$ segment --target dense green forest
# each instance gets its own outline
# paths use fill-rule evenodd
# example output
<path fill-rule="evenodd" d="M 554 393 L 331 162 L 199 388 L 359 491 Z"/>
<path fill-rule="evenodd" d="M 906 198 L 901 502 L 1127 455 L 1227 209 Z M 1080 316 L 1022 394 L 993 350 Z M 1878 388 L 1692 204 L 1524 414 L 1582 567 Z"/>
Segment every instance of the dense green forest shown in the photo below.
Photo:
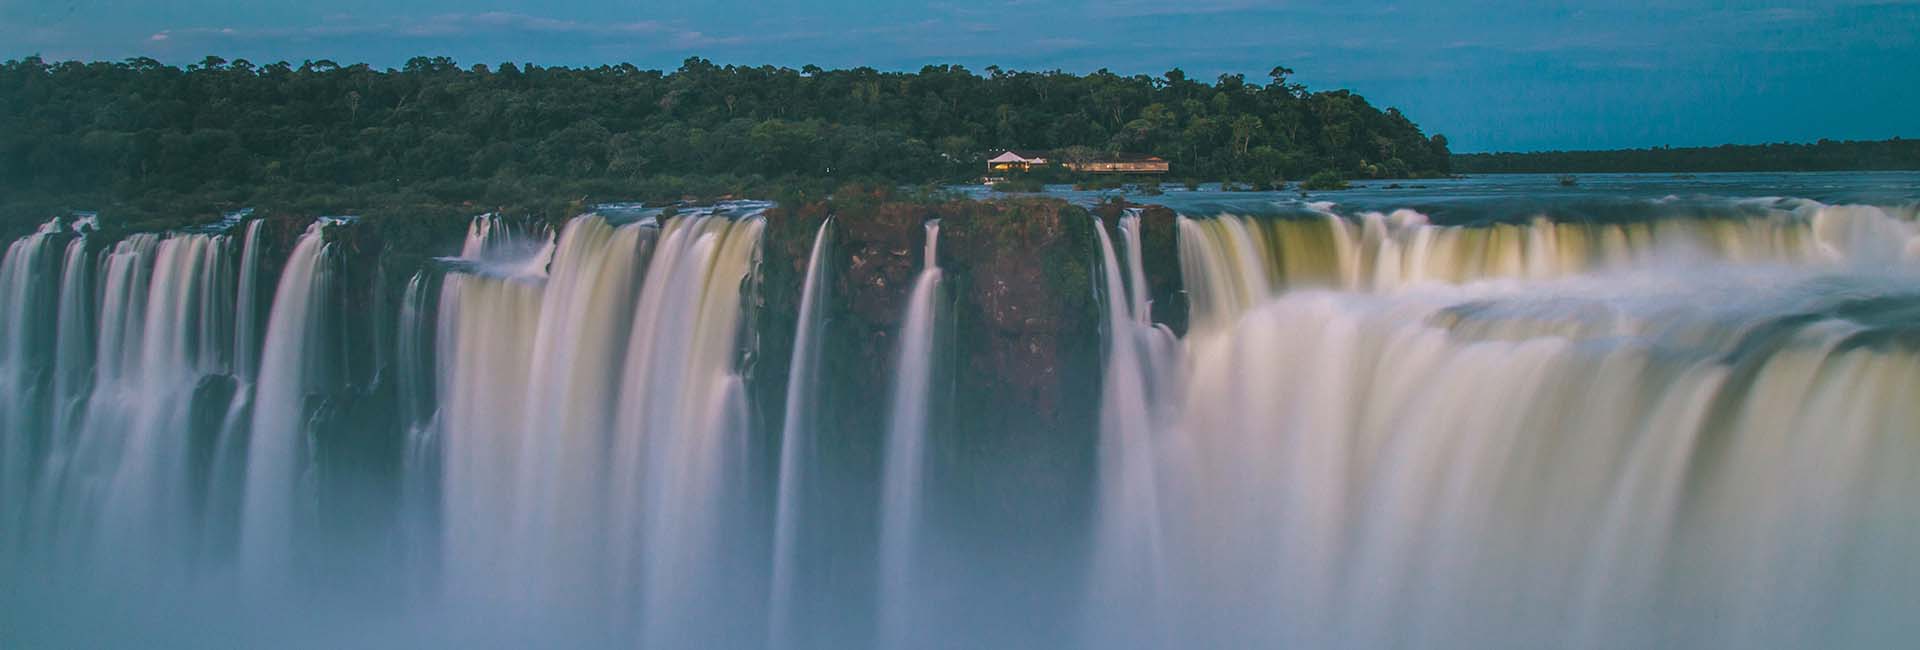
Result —
<path fill-rule="evenodd" d="M 726 66 L 693 57 L 672 73 L 625 65 L 577 68 L 511 64 L 460 66 L 448 58 L 414 58 L 397 71 L 323 61 L 261 64 L 210 57 L 181 69 L 144 58 L 115 63 L 46 62 L 36 57 L 0 64 L 0 198 L 11 217 L 65 206 L 163 212 L 266 204 L 318 211 L 363 209 L 381 202 L 493 206 L 769 192 L 768 187 L 834 187 L 844 181 L 919 185 L 977 177 L 990 148 L 1084 148 L 1157 154 L 1171 161 L 1173 178 L 1269 182 L 1331 171 L 1350 178 L 1445 175 L 1449 160 L 1445 137 L 1428 137 L 1397 109 L 1380 110 L 1348 91 L 1309 92 L 1276 66 L 1265 84 L 1228 74 L 1206 83 L 1174 70 L 1160 76 L 1009 71 L 990 66 L 983 75 L 958 66 L 929 66 L 917 72 Z"/>
<path fill-rule="evenodd" d="M 1461 173 L 1639 173 L 1776 171 L 1920 170 L 1920 140 L 1893 139 L 1882 141 L 1821 141 L 1811 144 L 1726 145 L 1707 147 L 1516 153 L 1455 154 L 1452 158 L 1452 170 Z"/>

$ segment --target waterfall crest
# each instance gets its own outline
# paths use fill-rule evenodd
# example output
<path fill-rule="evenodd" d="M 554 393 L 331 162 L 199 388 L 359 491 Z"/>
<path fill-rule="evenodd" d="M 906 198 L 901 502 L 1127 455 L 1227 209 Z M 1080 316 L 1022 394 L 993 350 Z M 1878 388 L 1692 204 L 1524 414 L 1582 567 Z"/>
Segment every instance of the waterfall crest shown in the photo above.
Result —
<path fill-rule="evenodd" d="M 1351 218 L 1326 211 L 1314 218 L 1261 219 L 1228 215 L 1205 219 L 1182 218 L 1179 223 L 1182 268 L 1197 328 L 1218 326 L 1282 291 L 1310 288 L 1381 292 L 1428 284 L 1457 284 L 1494 279 L 1538 280 L 1606 270 L 1697 265 L 1710 263 L 1828 265 L 1897 263 L 1920 251 L 1920 226 L 1873 206 L 1830 206 L 1800 201 L 1790 209 L 1774 209 L 1758 217 L 1709 216 L 1618 222 L 1551 221 L 1541 217 L 1525 223 L 1476 226 L 1433 226 L 1417 211 L 1367 212 Z"/>

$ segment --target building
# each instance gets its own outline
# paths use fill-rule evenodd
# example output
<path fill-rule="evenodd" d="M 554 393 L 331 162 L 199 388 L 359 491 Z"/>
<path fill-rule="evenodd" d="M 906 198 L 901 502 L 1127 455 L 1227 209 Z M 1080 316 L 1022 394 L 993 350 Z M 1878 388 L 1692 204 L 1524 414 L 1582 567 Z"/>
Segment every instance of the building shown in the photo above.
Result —
<path fill-rule="evenodd" d="M 1070 160 L 1056 152 L 1024 150 L 1002 150 L 999 154 L 988 159 L 988 170 L 990 174 L 1029 171 L 1034 168 L 1052 165 L 1058 159 L 1060 165 L 1075 172 L 1093 174 L 1164 174 L 1169 172 L 1169 163 L 1160 157 L 1135 153 L 1093 153 L 1082 160 Z M 1069 154 L 1076 150 L 1086 151 L 1086 148 L 1077 147 L 1067 150 Z"/>
<path fill-rule="evenodd" d="M 1166 174 L 1169 170 L 1169 162 L 1159 157 L 1145 154 L 1123 153 L 1103 154 L 1091 160 L 1064 163 L 1065 167 L 1076 172 L 1096 174 Z"/>
<path fill-rule="evenodd" d="M 1043 152 L 1022 150 L 1005 150 L 1004 152 L 987 160 L 989 172 L 1027 171 L 1034 167 L 1046 166 L 1050 163 L 1047 154 Z"/>

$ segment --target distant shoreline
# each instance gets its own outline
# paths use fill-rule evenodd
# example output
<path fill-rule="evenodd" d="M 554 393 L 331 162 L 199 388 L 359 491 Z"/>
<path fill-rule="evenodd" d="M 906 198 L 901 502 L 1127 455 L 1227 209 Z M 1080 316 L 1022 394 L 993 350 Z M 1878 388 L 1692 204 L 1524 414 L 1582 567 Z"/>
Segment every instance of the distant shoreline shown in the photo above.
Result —
<path fill-rule="evenodd" d="M 1450 160 L 1453 174 L 1526 173 L 1658 173 L 1920 171 L 1920 140 L 1897 138 L 1875 141 L 1841 141 L 1823 140 L 1813 143 L 1786 143 L 1700 147 L 1668 147 L 1633 149 L 1452 154 Z"/>

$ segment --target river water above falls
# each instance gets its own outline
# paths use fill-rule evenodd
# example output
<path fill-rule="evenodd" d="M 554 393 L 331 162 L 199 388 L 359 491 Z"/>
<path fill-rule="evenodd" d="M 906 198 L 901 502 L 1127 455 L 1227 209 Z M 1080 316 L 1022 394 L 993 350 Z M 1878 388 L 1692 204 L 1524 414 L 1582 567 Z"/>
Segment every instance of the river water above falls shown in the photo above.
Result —
<path fill-rule="evenodd" d="M 483 214 L 433 252 L 369 257 L 374 223 L 236 215 L 213 225 L 165 233 L 104 232 L 94 218 L 57 218 L 10 244 L 0 265 L 0 647 L 230 647 L 1057 648 L 1891 647 L 1920 633 L 1920 175 L 1806 175 L 1590 178 L 1569 189 L 1546 177 L 1495 177 L 1307 196 L 1174 190 L 1144 206 L 1098 206 L 1095 193 L 1054 192 L 1085 207 L 926 207 L 828 215 L 746 202 L 667 212 L 618 205 L 553 224 Z"/>

